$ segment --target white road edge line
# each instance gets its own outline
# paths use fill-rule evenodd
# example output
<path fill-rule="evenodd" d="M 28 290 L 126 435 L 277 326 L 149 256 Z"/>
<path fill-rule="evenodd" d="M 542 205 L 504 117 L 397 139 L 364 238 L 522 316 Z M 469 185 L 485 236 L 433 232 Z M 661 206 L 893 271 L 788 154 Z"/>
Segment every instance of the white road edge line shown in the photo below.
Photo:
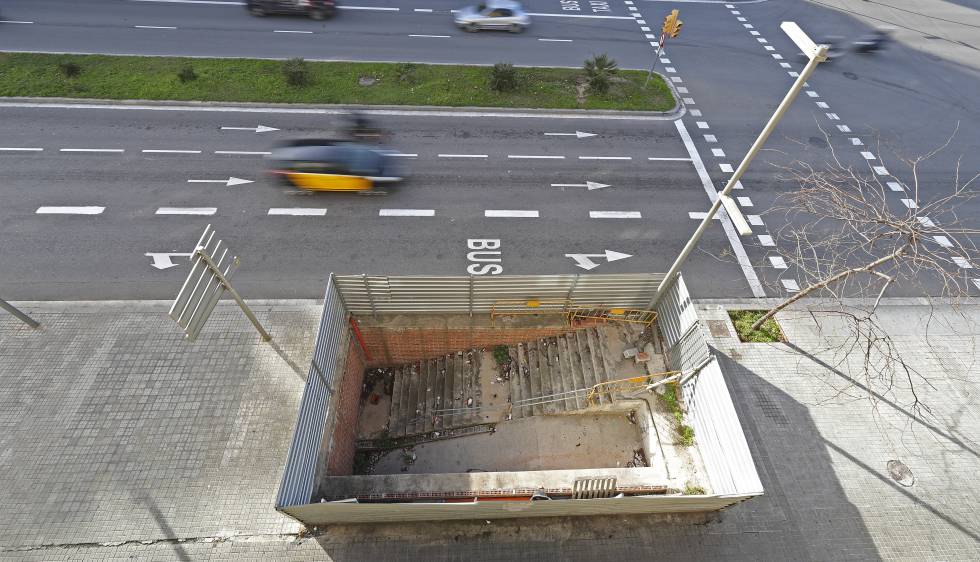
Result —
<path fill-rule="evenodd" d="M 267 215 L 290 216 L 325 216 L 327 212 L 327 208 L 269 208 Z"/>
<path fill-rule="evenodd" d="M 485 210 L 484 216 L 490 218 L 539 218 L 539 211 L 535 210 Z"/>
<path fill-rule="evenodd" d="M 379 216 L 400 217 L 431 217 L 435 215 L 435 210 L 431 209 L 386 209 L 384 208 L 379 210 Z"/>
<path fill-rule="evenodd" d="M 154 214 L 158 215 L 214 215 L 217 209 L 212 207 L 200 207 L 196 208 L 192 207 L 159 207 Z"/>
<path fill-rule="evenodd" d="M 43 206 L 36 209 L 36 214 L 70 214 L 93 215 L 101 214 L 106 208 L 102 206 Z"/>
<path fill-rule="evenodd" d="M 722 209 L 718 212 L 723 216 L 721 223 L 727 237 L 739 264 L 754 296 L 758 298 L 764 298 L 766 294 L 738 235 L 727 214 Z M 676 119 L 674 123 L 683 142 L 690 155 L 703 187 L 712 203 L 717 199 L 718 194 L 694 144 L 692 139 L 681 119 Z"/>

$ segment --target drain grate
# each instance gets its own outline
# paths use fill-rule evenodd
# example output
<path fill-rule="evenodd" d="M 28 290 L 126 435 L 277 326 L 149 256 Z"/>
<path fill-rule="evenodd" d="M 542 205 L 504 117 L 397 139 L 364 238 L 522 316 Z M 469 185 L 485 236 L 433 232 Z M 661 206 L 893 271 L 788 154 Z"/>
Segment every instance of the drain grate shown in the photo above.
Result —
<path fill-rule="evenodd" d="M 776 425 L 780 427 L 786 427 L 790 425 L 789 421 L 778 404 L 768 395 L 756 389 L 753 389 L 757 404 L 760 409 L 765 416 Z"/>

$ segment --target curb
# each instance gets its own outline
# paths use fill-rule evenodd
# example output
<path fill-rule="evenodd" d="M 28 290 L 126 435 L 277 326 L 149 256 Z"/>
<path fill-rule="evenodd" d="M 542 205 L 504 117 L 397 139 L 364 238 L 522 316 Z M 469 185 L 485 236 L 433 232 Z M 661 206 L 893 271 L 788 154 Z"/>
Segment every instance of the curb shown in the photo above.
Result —
<path fill-rule="evenodd" d="M 88 300 L 84 301 L 10 301 L 11 304 L 26 312 L 42 314 L 77 313 L 150 313 L 166 315 L 172 304 L 172 300 L 115 300 L 97 301 Z M 312 307 L 318 311 L 322 308 L 322 299 L 255 299 L 246 301 L 250 308 L 255 311 L 272 311 L 283 312 L 308 310 Z M 220 300 L 216 309 L 231 308 L 238 310 L 238 305 L 232 300 Z"/>

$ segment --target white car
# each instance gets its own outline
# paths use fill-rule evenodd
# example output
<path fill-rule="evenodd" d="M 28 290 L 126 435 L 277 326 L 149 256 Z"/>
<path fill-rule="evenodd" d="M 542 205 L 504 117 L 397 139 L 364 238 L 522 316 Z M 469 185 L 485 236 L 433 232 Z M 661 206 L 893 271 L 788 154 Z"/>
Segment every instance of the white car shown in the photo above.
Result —
<path fill-rule="evenodd" d="M 512 0 L 487 0 L 486 2 L 473 6 L 464 7 L 456 11 L 454 18 L 457 26 L 469 32 L 474 32 L 484 29 L 506 30 L 515 33 L 520 33 L 530 25 L 530 18 L 519 3 Z"/>

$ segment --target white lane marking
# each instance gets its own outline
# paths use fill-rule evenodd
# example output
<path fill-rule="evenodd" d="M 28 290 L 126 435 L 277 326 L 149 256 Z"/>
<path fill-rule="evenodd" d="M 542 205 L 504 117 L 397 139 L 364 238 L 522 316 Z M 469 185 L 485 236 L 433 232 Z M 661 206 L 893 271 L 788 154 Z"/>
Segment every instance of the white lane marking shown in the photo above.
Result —
<path fill-rule="evenodd" d="M 670 77 L 672 82 L 677 83 L 683 83 L 683 79 L 682 78 L 675 76 L 671 76 L 673 77 Z"/>
<path fill-rule="evenodd" d="M 695 100 L 689 97 L 685 97 L 681 100 L 687 105 L 695 105 Z"/>
<path fill-rule="evenodd" d="M 93 215 L 101 214 L 105 210 L 105 206 L 43 206 L 36 209 L 36 214 L 70 214 Z"/>
<path fill-rule="evenodd" d="M 648 32 L 652 30 L 647 26 L 641 26 L 641 31 Z"/>
<path fill-rule="evenodd" d="M 660 57 L 660 62 L 666 64 L 671 64 L 671 62 L 669 58 L 663 57 L 661 59 Z"/>
<path fill-rule="evenodd" d="M 642 218 L 641 213 L 637 211 L 590 211 L 589 214 L 590 218 L 615 218 L 620 219 L 633 218 L 637 219 Z"/>
<path fill-rule="evenodd" d="M 684 94 L 688 94 L 689 92 L 688 88 L 682 86 L 676 88 L 678 92 L 679 93 Z"/>
<path fill-rule="evenodd" d="M 596 268 L 599 264 L 595 263 L 591 258 L 606 259 L 608 263 L 632 257 L 632 255 L 606 249 L 603 254 L 565 254 L 565 257 L 571 258 L 576 262 L 576 266 L 586 270 L 590 270 Z"/>
<path fill-rule="evenodd" d="M 666 72 L 671 73 L 676 73 L 676 69 L 673 67 L 665 67 Z"/>
<path fill-rule="evenodd" d="M 754 36 L 759 36 L 760 34 L 760 32 L 756 31 L 750 31 L 750 34 Z"/>
<path fill-rule="evenodd" d="M 872 160 L 876 160 L 876 156 L 872 153 L 867 151 L 862 151 L 861 153 L 862 157 L 869 161 Z"/>
<path fill-rule="evenodd" d="M 602 19 L 628 20 L 635 19 L 634 17 L 622 16 L 609 16 L 593 15 L 571 14 L 540 13 L 527 13 L 528 16 L 539 17 L 558 17 L 579 18 Z"/>
<path fill-rule="evenodd" d="M 829 105 L 825 102 L 821 101 L 816 101 L 818 102 L 815 102 L 818 108 L 825 109 L 829 109 Z"/>
<path fill-rule="evenodd" d="M 904 190 L 903 186 L 900 183 L 896 182 L 886 182 L 887 186 L 889 187 L 891 191 L 899 192 L 903 192 Z"/>
<path fill-rule="evenodd" d="M 764 222 L 760 215 L 756 215 L 748 214 L 746 217 L 749 223 L 754 226 L 764 226 Z"/>
<path fill-rule="evenodd" d="M 224 184 L 227 186 L 233 186 L 254 183 L 254 181 L 231 176 L 225 179 L 218 179 L 214 180 L 210 179 L 190 179 L 186 181 L 189 183 L 217 183 Z"/>
<path fill-rule="evenodd" d="M 774 59 L 778 60 L 782 60 L 783 58 L 784 57 L 780 54 L 776 53 L 771 53 L 771 55 Z"/>
<path fill-rule="evenodd" d="M 642 19 L 637 19 L 636 22 L 637 24 L 642 25 L 640 26 L 646 25 L 646 21 Z"/>
<path fill-rule="evenodd" d="M 837 128 L 842 132 L 846 133 L 850 133 L 851 129 L 846 125 L 837 125 Z"/>
<path fill-rule="evenodd" d="M 936 226 L 932 219 L 928 217 L 924 216 L 916 216 L 918 222 L 925 227 L 932 228 Z"/>
<path fill-rule="evenodd" d="M 696 220 L 704 220 L 707 216 L 707 212 L 689 212 L 689 218 Z M 721 216 L 717 214 L 712 218 L 715 220 L 720 220 Z"/>
<path fill-rule="evenodd" d="M 744 17 L 736 17 L 737 21 L 741 22 L 745 22 L 748 20 Z"/>
<path fill-rule="evenodd" d="M 280 129 L 259 124 L 255 127 L 224 126 L 221 127 L 221 130 L 232 130 L 251 131 L 257 133 L 269 132 L 274 131 L 279 131 Z"/>
<path fill-rule="evenodd" d="M 972 279 L 973 284 L 979 289 L 980 289 L 980 278 L 974 278 L 976 279 Z"/>
<path fill-rule="evenodd" d="M 435 211 L 432 209 L 379 209 L 379 216 L 402 217 L 430 217 L 435 215 Z"/>
<path fill-rule="evenodd" d="M 789 292 L 799 292 L 800 288 L 796 280 L 790 279 L 782 279 L 781 282 L 785 289 Z"/>
<path fill-rule="evenodd" d="M 327 208 L 269 208 L 267 215 L 290 216 L 325 216 L 327 212 Z"/>
<path fill-rule="evenodd" d="M 33 24 L 36 22 L 30 21 L 29 21 L 7 20 L 0 20 L 0 23 L 17 24 Z"/>
<path fill-rule="evenodd" d="M 952 243 L 946 236 L 934 236 L 934 240 L 941 246 L 948 248 L 954 247 Z"/>
<path fill-rule="evenodd" d="M 722 214 L 724 218 L 721 223 L 733 251 L 754 296 L 762 299 L 766 294 L 758 277 L 755 272 L 737 232 L 727 214 Z M 708 198 L 713 202 L 717 199 L 718 194 L 690 135 L 681 119 L 675 119 L 674 124 L 691 158 Z"/>
<path fill-rule="evenodd" d="M 657 35 L 651 34 L 645 34 L 645 38 L 650 39 L 658 39 Z"/>
<path fill-rule="evenodd" d="M 485 210 L 484 215 L 485 217 L 496 218 L 539 218 L 539 211 L 535 210 Z"/>
<path fill-rule="evenodd" d="M 880 175 L 884 176 L 889 175 L 888 171 L 885 167 L 881 166 L 873 166 L 872 168 L 874 172 L 878 175 Z"/>
<path fill-rule="evenodd" d="M 701 117 L 702 113 L 700 109 L 690 109 L 689 112 L 692 116 L 697 117 Z"/>
<path fill-rule="evenodd" d="M 788 71 L 787 74 L 791 77 L 797 78 L 799 77 L 799 73 L 794 71 Z M 788 63 L 782 62 L 784 63 L 780 63 L 780 66 L 784 68 L 791 68 L 791 65 Z"/>
<path fill-rule="evenodd" d="M 570 136 L 574 136 L 578 139 L 588 138 L 597 136 L 597 134 L 588 132 L 584 132 L 576 130 L 574 133 L 556 132 L 545 132 L 544 135 L 547 136 L 559 137 Z"/>
<path fill-rule="evenodd" d="M 713 156 L 718 157 L 724 158 L 726 155 L 722 148 L 713 148 L 711 149 Z"/>
<path fill-rule="evenodd" d="M 565 156 L 559 155 L 508 155 L 507 157 L 510 159 L 565 159 Z"/>
<path fill-rule="evenodd" d="M 849 140 L 853 146 L 863 146 L 863 143 L 861 139 L 856 137 L 851 137 Z"/>
<path fill-rule="evenodd" d="M 212 113 L 296 114 L 303 115 L 348 115 L 350 110 L 338 108 L 303 108 L 267 106 L 263 107 L 184 105 L 152 105 L 87 103 L 10 102 L 0 100 L 0 107 L 11 108 L 77 109 L 201 112 Z M 603 113 L 538 113 L 515 111 L 497 111 L 493 110 L 481 111 L 454 110 L 440 111 L 420 109 L 373 109 L 363 112 L 373 116 L 445 117 L 468 118 L 485 118 L 489 117 L 549 119 L 642 121 L 674 121 L 676 116 L 669 115 L 640 115 L 634 114 L 618 115 Z"/>
<path fill-rule="evenodd" d="M 825 113 L 826 117 L 831 120 L 838 120 L 840 119 L 838 115 L 835 113 Z"/>
<path fill-rule="evenodd" d="M 628 156 L 579 156 L 578 159 L 581 160 L 632 160 L 632 157 Z"/>
<path fill-rule="evenodd" d="M 36 152 L 43 151 L 43 148 L 27 147 L 0 147 L 0 151 L 6 151 L 29 152 Z"/>
<path fill-rule="evenodd" d="M 773 238 L 769 235 L 758 235 L 759 242 L 763 246 L 770 247 L 774 247 L 775 245 Z"/>
<path fill-rule="evenodd" d="M 754 206 L 750 198 L 745 196 L 738 196 L 737 200 L 740 206 L 745 207 L 752 207 Z"/>
<path fill-rule="evenodd" d="M 706 142 L 711 143 L 716 143 L 717 139 L 715 135 L 711 134 L 704 134 L 703 136 Z"/>
<path fill-rule="evenodd" d="M 246 3 L 242 1 L 212 0 L 129 0 L 135 2 L 171 3 L 188 4 L 200 4 L 223 5 L 243 5 Z"/>
<path fill-rule="evenodd" d="M 126 149 L 100 149 L 78 148 L 61 148 L 59 152 L 68 152 L 91 153 L 123 153 Z"/>
<path fill-rule="evenodd" d="M 740 179 L 738 182 L 737 180 L 733 188 L 733 189 L 737 190 L 741 190 L 744 189 L 742 184 L 741 183 Z M 723 186 L 724 184 L 726 182 L 723 182 Z"/>
<path fill-rule="evenodd" d="M 585 183 L 576 184 L 568 183 L 552 183 L 551 186 L 554 187 L 561 187 L 563 191 L 567 187 L 586 187 L 590 191 L 599 189 L 611 186 L 608 184 L 604 184 L 590 181 L 586 181 Z"/>
<path fill-rule="evenodd" d="M 351 6 L 341 5 L 336 8 L 343 10 L 351 10 L 374 11 L 400 11 L 400 8 L 394 7 L 386 7 L 364 6 Z"/>
<path fill-rule="evenodd" d="M 416 12 L 430 13 L 433 12 L 433 9 L 427 9 L 421 8 L 423 9 L 417 8 L 413 10 Z"/>
<path fill-rule="evenodd" d="M 147 153 L 174 154 L 200 154 L 203 152 L 200 150 L 188 150 L 166 149 L 144 149 L 140 152 Z"/>
<path fill-rule="evenodd" d="M 769 256 L 769 259 L 773 267 L 777 269 L 787 269 L 788 267 L 784 259 L 780 256 Z"/>
<path fill-rule="evenodd" d="M 401 157 L 414 158 L 418 156 L 418 154 L 414 153 L 390 153 L 387 155 L 394 157 Z"/>
<path fill-rule="evenodd" d="M 415 38 L 451 38 L 451 36 L 449 35 L 438 35 L 418 34 L 410 34 L 407 36 Z"/>
<path fill-rule="evenodd" d="M 727 163 L 720 163 L 719 166 L 720 170 L 725 173 L 732 173 L 734 170 L 731 164 Z"/>
<path fill-rule="evenodd" d="M 539 38 L 538 41 L 547 42 L 573 42 L 573 40 L 571 39 L 557 39 Z"/>
<path fill-rule="evenodd" d="M 732 10 L 731 13 L 733 15 L 741 15 L 740 11 L 736 10 Z"/>
<path fill-rule="evenodd" d="M 304 34 L 311 34 L 315 33 L 313 31 L 299 30 L 273 30 L 274 33 L 281 33 Z"/>
<path fill-rule="evenodd" d="M 488 158 L 488 154 L 446 154 L 440 153 L 437 157 L 444 158 Z"/>
<path fill-rule="evenodd" d="M 270 155 L 272 152 L 256 151 L 215 151 L 215 154 L 230 155 Z"/>
<path fill-rule="evenodd" d="M 775 51 L 775 47 L 774 47 L 770 45 L 764 45 L 764 49 L 767 51 Z"/>
<path fill-rule="evenodd" d="M 910 209 L 914 209 L 918 208 L 918 207 L 917 203 L 912 199 L 905 198 L 901 199 L 901 201 L 906 207 Z"/>
<path fill-rule="evenodd" d="M 768 43 L 767 39 L 760 37 L 758 37 L 756 38 L 758 42 L 764 44 Z"/>
<path fill-rule="evenodd" d="M 697 120 L 696 125 L 699 129 L 708 129 L 710 128 L 707 122 L 703 121 L 698 121 Z"/>
<path fill-rule="evenodd" d="M 806 90 L 806 94 L 810 97 L 814 98 L 818 98 L 819 96 L 820 95 L 816 92 L 812 90 Z"/>
<path fill-rule="evenodd" d="M 648 157 L 648 161 L 691 161 L 691 158 L 679 157 Z"/>
<path fill-rule="evenodd" d="M 160 26 L 138 25 L 134 25 L 133 28 L 144 29 L 156 29 L 171 30 L 175 30 L 179 28 L 173 26 Z"/>
<path fill-rule="evenodd" d="M 754 27 L 752 24 L 744 23 L 743 26 L 747 29 L 754 29 Z"/>
<path fill-rule="evenodd" d="M 972 269 L 973 267 L 971 263 L 965 258 L 960 256 L 952 256 L 952 260 L 962 269 Z"/>
<path fill-rule="evenodd" d="M 155 215 L 214 215 L 217 209 L 212 207 L 161 207 L 156 210 Z"/>

